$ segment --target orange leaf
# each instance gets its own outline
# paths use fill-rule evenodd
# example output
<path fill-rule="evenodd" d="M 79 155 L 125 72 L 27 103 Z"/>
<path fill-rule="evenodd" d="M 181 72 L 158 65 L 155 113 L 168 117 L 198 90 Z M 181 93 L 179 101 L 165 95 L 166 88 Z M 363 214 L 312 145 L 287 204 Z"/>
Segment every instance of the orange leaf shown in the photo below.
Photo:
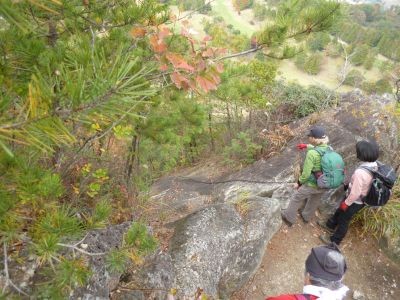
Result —
<path fill-rule="evenodd" d="M 217 72 L 222 73 L 224 69 L 224 67 L 222 63 L 218 63 L 217 62 L 216 67 Z"/>
<path fill-rule="evenodd" d="M 162 71 L 164 71 L 168 70 L 168 66 L 166 64 L 162 64 L 164 65 L 161 65 L 159 69 Z"/>
<path fill-rule="evenodd" d="M 179 88 L 179 89 L 183 87 L 183 88 L 187 88 L 189 85 L 190 84 L 188 79 L 177 72 L 173 72 L 170 76 L 172 81 L 174 82 L 175 86 Z"/>
<path fill-rule="evenodd" d="M 215 84 L 211 81 L 206 78 L 201 76 L 197 76 L 196 79 L 196 81 L 198 84 L 206 93 L 210 91 L 211 90 L 216 90 L 216 84 Z"/>
<path fill-rule="evenodd" d="M 131 36 L 135 38 L 142 37 L 144 37 L 146 33 L 147 32 L 145 28 L 138 27 L 134 27 L 130 32 Z"/>
<path fill-rule="evenodd" d="M 159 33 L 158 34 L 160 39 L 164 39 L 166 37 L 171 35 L 171 33 L 168 27 L 163 27 Z"/>
<path fill-rule="evenodd" d="M 162 39 L 158 39 L 158 37 L 154 35 L 150 37 L 150 43 L 153 48 L 153 49 L 156 53 L 160 53 L 164 52 L 167 48 L 167 46 Z"/>
<path fill-rule="evenodd" d="M 202 56 L 205 57 L 210 57 L 214 56 L 214 53 L 212 49 L 211 48 L 207 48 L 206 50 L 202 52 Z"/>
<path fill-rule="evenodd" d="M 192 71 L 194 70 L 193 66 L 189 65 L 183 57 L 178 54 L 172 53 L 170 52 L 166 54 L 166 58 L 172 63 L 174 67 L 178 69 L 182 69 L 190 71 Z"/>

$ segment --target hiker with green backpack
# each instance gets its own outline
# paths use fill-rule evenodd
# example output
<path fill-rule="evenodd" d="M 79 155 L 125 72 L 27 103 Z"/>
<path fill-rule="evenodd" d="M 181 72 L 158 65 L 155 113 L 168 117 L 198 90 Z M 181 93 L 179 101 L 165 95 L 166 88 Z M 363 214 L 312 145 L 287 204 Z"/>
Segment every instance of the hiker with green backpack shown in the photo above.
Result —
<path fill-rule="evenodd" d="M 340 155 L 333 150 L 328 144 L 329 140 L 323 127 L 319 126 L 315 126 L 310 129 L 308 136 L 310 144 L 298 144 L 297 149 L 302 150 L 307 149 L 306 157 L 303 166 L 302 172 L 295 187 L 296 189 L 287 209 L 281 213 L 282 220 L 290 227 L 296 222 L 297 213 L 300 208 L 305 202 L 305 206 L 300 215 L 305 223 L 308 223 L 312 218 L 321 201 L 321 199 L 327 190 L 339 187 L 343 183 L 344 177 L 344 162 Z"/>

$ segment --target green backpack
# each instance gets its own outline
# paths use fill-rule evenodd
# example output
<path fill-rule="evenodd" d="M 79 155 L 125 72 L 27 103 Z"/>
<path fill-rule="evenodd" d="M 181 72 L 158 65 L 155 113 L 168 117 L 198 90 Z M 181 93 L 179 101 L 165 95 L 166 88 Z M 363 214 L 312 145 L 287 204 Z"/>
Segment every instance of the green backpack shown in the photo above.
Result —
<path fill-rule="evenodd" d="M 332 189 L 339 187 L 343 183 L 345 175 L 344 168 L 344 162 L 341 156 L 330 147 L 328 147 L 325 151 L 315 146 L 314 150 L 318 152 L 321 156 L 321 163 L 322 173 L 317 179 L 317 184 L 319 188 Z"/>

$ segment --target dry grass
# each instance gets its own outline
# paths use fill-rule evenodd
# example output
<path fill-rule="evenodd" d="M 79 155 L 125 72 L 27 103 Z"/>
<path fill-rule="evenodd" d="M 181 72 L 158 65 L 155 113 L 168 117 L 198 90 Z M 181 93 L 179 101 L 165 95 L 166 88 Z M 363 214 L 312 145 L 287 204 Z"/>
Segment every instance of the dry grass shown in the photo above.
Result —
<path fill-rule="evenodd" d="M 267 141 L 267 146 L 262 149 L 262 156 L 265 160 L 281 152 L 286 146 L 288 141 L 294 137 L 294 134 L 287 124 L 282 126 L 278 126 L 271 130 L 269 130 L 263 134 L 263 138 Z"/>

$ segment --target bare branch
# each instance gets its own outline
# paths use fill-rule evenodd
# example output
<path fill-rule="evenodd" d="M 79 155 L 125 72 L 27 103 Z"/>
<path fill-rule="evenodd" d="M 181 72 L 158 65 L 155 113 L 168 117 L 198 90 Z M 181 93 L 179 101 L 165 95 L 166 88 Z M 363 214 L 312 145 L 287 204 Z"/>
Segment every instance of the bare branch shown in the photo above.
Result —
<path fill-rule="evenodd" d="M 68 248 L 72 249 L 87 255 L 90 256 L 100 256 L 108 254 L 105 252 L 91 253 L 84 250 L 74 245 L 65 244 L 61 243 L 57 243 L 57 245 Z"/>
<path fill-rule="evenodd" d="M 4 295 L 4 292 L 8 285 L 11 285 L 17 292 L 26 296 L 29 297 L 29 295 L 23 291 L 11 281 L 10 276 L 9 278 L 8 263 L 7 246 L 6 242 L 3 242 L 3 246 L 4 264 L 4 270 L 6 278 L 6 282 L 4 285 L 2 292 Z"/>

